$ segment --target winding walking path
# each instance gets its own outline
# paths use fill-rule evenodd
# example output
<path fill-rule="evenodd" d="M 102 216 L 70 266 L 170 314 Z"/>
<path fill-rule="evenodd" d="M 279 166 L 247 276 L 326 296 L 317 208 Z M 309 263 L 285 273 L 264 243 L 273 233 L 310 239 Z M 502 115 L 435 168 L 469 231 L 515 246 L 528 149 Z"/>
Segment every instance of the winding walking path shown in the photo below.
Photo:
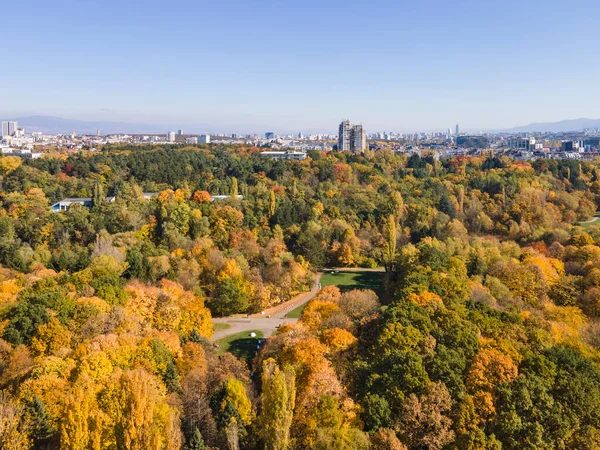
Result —
<path fill-rule="evenodd" d="M 281 304 L 265 310 L 263 314 L 241 315 L 237 315 L 221 318 L 214 318 L 213 323 L 224 323 L 232 326 L 229 328 L 215 332 L 212 339 L 215 341 L 237 333 L 257 330 L 263 332 L 264 336 L 269 337 L 280 326 L 285 323 L 294 323 L 299 320 L 296 318 L 286 318 L 286 315 L 292 310 L 310 301 L 320 291 L 320 280 L 322 273 L 317 273 L 315 278 L 314 285 L 311 291 L 299 294 L 290 300 Z"/>
<path fill-rule="evenodd" d="M 216 331 L 213 336 L 213 341 L 235 334 L 248 331 L 261 331 L 265 337 L 271 336 L 279 327 L 285 323 L 294 323 L 299 320 L 296 318 L 287 318 L 286 316 L 289 312 L 310 301 L 320 291 L 320 282 L 322 274 L 333 271 L 346 272 L 384 272 L 385 268 L 379 267 L 370 269 L 366 268 L 350 267 L 333 269 L 329 268 L 324 269 L 316 274 L 313 287 L 310 291 L 299 294 L 290 300 L 279 305 L 267 309 L 261 314 L 253 314 L 249 315 L 241 314 L 220 318 L 214 318 L 213 323 L 224 323 L 231 326 L 227 329 Z"/>

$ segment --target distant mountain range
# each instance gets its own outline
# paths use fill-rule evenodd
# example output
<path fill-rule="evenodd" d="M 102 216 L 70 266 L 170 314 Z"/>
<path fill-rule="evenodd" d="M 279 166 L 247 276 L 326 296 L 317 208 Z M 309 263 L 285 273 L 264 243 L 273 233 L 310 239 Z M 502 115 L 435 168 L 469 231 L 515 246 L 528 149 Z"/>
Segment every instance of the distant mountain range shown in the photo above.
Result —
<path fill-rule="evenodd" d="M 40 132 L 48 134 L 68 134 L 73 132 L 79 134 L 96 134 L 98 127 L 102 135 L 111 134 L 164 134 L 170 131 L 176 131 L 180 128 L 184 128 L 185 133 L 203 133 L 213 128 L 206 124 L 198 124 L 194 126 L 167 124 L 151 124 L 105 121 L 87 121 L 39 115 L 11 118 L 6 118 L 1 120 L 18 121 L 19 127 L 25 128 L 26 132 Z M 576 131 L 580 131 L 584 129 L 591 129 L 600 128 L 600 119 L 578 118 L 580 119 L 565 120 L 557 122 L 537 123 L 507 129 L 495 130 L 497 132 L 517 133 L 524 132 L 549 132 L 554 133 Z M 246 129 L 250 125 L 244 125 Z"/>
<path fill-rule="evenodd" d="M 502 130 L 498 130 L 501 132 L 517 133 L 522 132 L 546 132 L 555 133 L 577 131 L 581 131 L 584 129 L 591 129 L 600 128 L 600 119 L 594 119 L 580 118 L 578 119 L 564 120 L 557 122 L 535 123 L 528 125 Z"/>
<path fill-rule="evenodd" d="M 48 134 L 68 134 L 73 132 L 79 134 L 96 134 L 98 129 L 100 129 L 101 134 L 141 134 L 145 133 L 152 134 L 165 134 L 169 131 L 177 131 L 173 125 L 165 124 L 161 125 L 104 121 L 86 121 L 61 118 L 57 117 L 37 115 L 33 116 L 20 117 L 2 120 L 18 121 L 18 127 L 25 128 L 26 133 L 36 132 L 40 132 Z M 191 130 L 184 130 L 187 132 L 194 132 Z"/>

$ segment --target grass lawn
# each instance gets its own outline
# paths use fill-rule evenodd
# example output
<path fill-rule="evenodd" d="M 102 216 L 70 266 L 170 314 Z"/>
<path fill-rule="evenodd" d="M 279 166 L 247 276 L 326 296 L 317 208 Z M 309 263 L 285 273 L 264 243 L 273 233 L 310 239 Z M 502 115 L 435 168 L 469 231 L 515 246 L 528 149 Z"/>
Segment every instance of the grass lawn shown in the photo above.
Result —
<path fill-rule="evenodd" d="M 600 224 L 600 219 L 597 220 L 593 222 L 589 222 L 585 221 L 586 222 L 581 222 L 578 224 L 584 228 L 588 228 L 590 227 L 599 226 Z M 600 217 L 600 212 L 596 212 L 594 215 L 594 217 Z"/>
<path fill-rule="evenodd" d="M 291 318 L 299 318 L 301 315 L 306 305 L 306 303 L 302 305 L 301 305 L 289 312 L 286 316 L 286 317 Z"/>
<path fill-rule="evenodd" d="M 370 289 L 376 292 L 380 299 L 384 296 L 384 284 L 385 272 L 358 271 L 352 272 L 340 272 L 332 274 L 328 271 L 321 276 L 321 284 L 322 288 L 333 285 L 338 286 L 342 293 L 354 289 Z M 289 312 L 286 317 L 291 318 L 299 318 L 306 305 L 306 303 Z"/>
<path fill-rule="evenodd" d="M 213 323 L 213 329 L 215 332 L 225 330 L 231 328 L 231 325 L 226 323 Z"/>
<path fill-rule="evenodd" d="M 321 278 L 321 286 L 324 287 L 332 285 L 338 286 L 342 293 L 354 289 L 370 289 L 376 292 L 381 297 L 384 293 L 384 284 L 385 272 L 362 272 L 358 271 L 354 272 L 343 272 L 342 271 L 333 274 L 329 272 L 323 274 Z"/>
<path fill-rule="evenodd" d="M 219 353 L 229 352 L 238 358 L 250 361 L 255 356 L 256 348 L 258 344 L 258 339 L 262 339 L 264 336 L 261 331 L 254 330 L 252 331 L 248 331 L 242 332 L 228 336 L 216 341 L 219 346 Z M 250 337 L 250 333 L 256 333 L 256 337 Z"/>

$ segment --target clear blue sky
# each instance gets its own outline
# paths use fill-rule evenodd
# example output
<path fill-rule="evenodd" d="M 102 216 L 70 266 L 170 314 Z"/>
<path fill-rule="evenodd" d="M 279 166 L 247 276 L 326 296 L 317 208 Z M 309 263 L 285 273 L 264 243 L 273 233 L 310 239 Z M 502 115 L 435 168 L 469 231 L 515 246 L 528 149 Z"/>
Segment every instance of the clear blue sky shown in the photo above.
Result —
<path fill-rule="evenodd" d="M 485 0 L 341 1 L 335 0 L 193 1 L 73 0 L 69 1 L 19 0 L 2 9 L 0 32 L 2 38 L 0 116 L 44 114 L 68 118 L 196 125 L 209 131 L 334 131 L 341 118 L 363 123 L 368 130 L 404 131 L 445 129 L 459 123 L 463 129 L 495 128 L 581 117 L 600 118 L 600 2 L 596 0 Z"/>

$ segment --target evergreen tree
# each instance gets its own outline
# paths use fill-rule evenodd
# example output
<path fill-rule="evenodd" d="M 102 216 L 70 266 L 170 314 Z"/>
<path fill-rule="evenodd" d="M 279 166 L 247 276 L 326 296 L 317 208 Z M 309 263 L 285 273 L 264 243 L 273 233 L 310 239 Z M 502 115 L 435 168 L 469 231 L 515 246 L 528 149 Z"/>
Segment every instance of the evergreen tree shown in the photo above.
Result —
<path fill-rule="evenodd" d="M 49 445 L 49 441 L 55 433 L 55 431 L 51 423 L 52 418 L 41 399 L 36 394 L 32 399 L 27 402 L 26 406 L 29 419 L 29 431 L 34 444 L 34 448 L 38 449 L 45 448 Z"/>
<path fill-rule="evenodd" d="M 187 448 L 189 450 L 204 450 L 208 449 L 208 448 L 205 443 L 201 433 L 198 428 L 195 428 L 191 438 L 190 439 Z"/>
<path fill-rule="evenodd" d="M 172 360 L 168 364 L 164 374 L 163 379 L 167 388 L 169 392 L 176 392 L 180 391 L 179 376 L 175 365 Z"/>
<path fill-rule="evenodd" d="M 202 338 L 196 329 L 195 328 L 190 332 L 189 341 L 196 343 L 201 343 L 203 339 Z"/>

